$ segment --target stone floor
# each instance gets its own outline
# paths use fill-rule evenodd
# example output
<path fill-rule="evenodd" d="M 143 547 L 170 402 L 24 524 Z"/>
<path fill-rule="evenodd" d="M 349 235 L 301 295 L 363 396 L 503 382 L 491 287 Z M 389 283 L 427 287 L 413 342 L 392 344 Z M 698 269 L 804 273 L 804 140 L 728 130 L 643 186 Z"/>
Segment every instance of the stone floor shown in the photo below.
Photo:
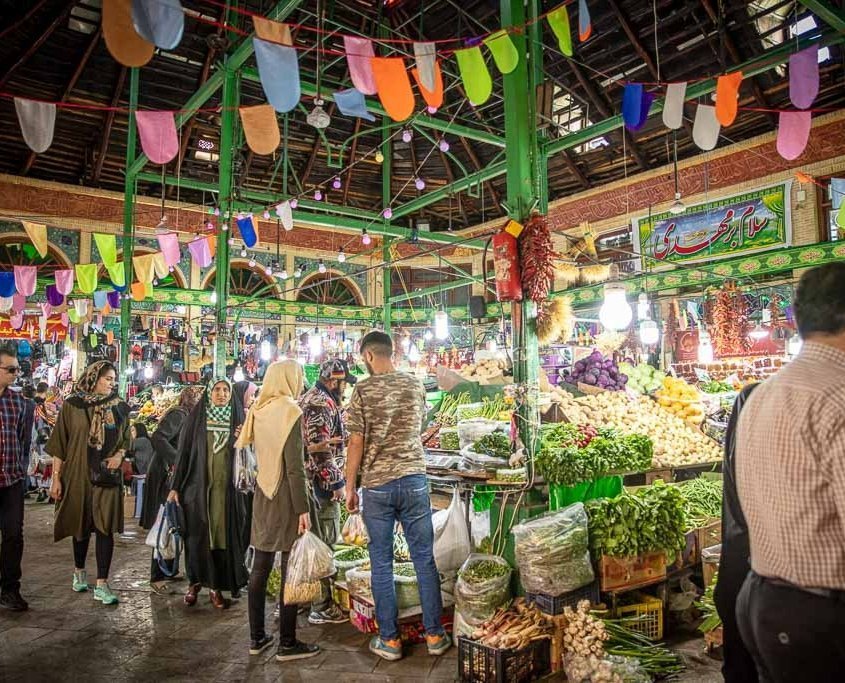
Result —
<path fill-rule="evenodd" d="M 226 612 L 214 611 L 204 593 L 195 608 L 187 609 L 178 595 L 167 597 L 151 594 L 147 588 L 149 556 L 141 531 L 128 521 L 126 534 L 117 540 L 110 584 L 122 601 L 116 606 L 106 606 L 94 601 L 91 593 L 76 594 L 70 590 L 72 564 L 70 541 L 52 543 L 52 506 L 28 501 L 25 521 L 26 543 L 22 594 L 29 600 L 30 610 L 24 614 L 0 613 L 0 681 L 212 680 L 221 681 L 329 681 L 342 677 L 344 683 L 371 682 L 381 683 L 456 680 L 457 650 L 437 659 L 427 656 L 423 647 L 417 646 L 402 661 L 388 664 L 367 652 L 367 638 L 348 624 L 322 627 L 309 626 L 301 619 L 298 637 L 308 642 L 318 642 L 324 650 L 318 657 L 284 665 L 275 662 L 272 649 L 258 657 L 248 656 L 248 631 L 245 596 Z M 720 682 L 717 664 L 699 655 L 701 640 L 686 645 L 690 670 L 682 679 L 691 683 Z M 93 540 L 89 557 L 89 577 L 94 574 Z"/>

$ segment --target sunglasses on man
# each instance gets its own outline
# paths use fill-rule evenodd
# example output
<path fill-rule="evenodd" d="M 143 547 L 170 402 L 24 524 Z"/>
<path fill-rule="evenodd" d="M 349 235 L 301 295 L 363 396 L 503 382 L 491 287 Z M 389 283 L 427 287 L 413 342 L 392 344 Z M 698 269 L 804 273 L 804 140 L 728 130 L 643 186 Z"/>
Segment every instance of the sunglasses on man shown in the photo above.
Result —
<path fill-rule="evenodd" d="M 0 369 L 2 369 L 11 374 L 15 374 L 19 372 L 20 370 L 20 366 L 16 365 L 12 365 L 14 366 L 0 366 Z"/>

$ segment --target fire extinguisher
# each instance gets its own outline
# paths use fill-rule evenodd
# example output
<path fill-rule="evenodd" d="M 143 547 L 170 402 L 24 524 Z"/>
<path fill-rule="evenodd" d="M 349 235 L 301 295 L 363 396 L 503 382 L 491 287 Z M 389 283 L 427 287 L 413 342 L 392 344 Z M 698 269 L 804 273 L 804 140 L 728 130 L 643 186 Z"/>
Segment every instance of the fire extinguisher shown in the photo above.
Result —
<path fill-rule="evenodd" d="M 522 291 L 517 240 L 512 234 L 503 230 L 492 237 L 492 242 L 497 302 L 522 301 L 523 295 Z"/>

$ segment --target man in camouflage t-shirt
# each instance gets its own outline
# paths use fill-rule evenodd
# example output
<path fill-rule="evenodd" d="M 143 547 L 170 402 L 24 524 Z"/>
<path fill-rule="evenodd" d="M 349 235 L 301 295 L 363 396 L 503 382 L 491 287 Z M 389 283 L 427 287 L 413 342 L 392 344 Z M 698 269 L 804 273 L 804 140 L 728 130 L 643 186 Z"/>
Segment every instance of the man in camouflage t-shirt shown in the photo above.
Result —
<path fill-rule="evenodd" d="M 382 658 L 393 661 L 403 657 L 398 627 L 398 612 L 393 575 L 393 536 L 396 521 L 401 523 L 414 565 L 421 601 L 427 646 L 430 654 L 441 655 L 449 649 L 451 642 L 441 623 L 442 607 L 439 578 L 433 555 L 433 531 L 423 446 L 420 438 L 426 413 L 425 391 L 420 381 L 412 375 L 396 371 L 392 362 L 393 344 L 389 335 L 374 330 L 361 340 L 360 353 L 371 376 L 356 385 L 347 411 L 349 439 L 347 454 L 346 499 L 350 514 L 358 510 L 357 478 L 360 472 L 362 491 L 362 515 L 368 531 L 373 594 L 379 634 L 371 639 L 370 650 Z"/>

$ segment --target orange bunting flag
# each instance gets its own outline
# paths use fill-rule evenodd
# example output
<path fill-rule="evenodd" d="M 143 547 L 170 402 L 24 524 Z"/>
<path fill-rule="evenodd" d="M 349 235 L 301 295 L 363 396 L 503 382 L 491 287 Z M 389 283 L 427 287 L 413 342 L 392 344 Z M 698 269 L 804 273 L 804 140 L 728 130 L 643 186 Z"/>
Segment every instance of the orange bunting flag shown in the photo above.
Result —
<path fill-rule="evenodd" d="M 132 15 L 132 0 L 106 0 L 102 6 L 102 28 L 104 40 L 109 51 L 116 61 L 127 67 L 141 67 L 148 63 L 153 55 L 155 47 L 153 43 L 147 41 L 138 34 L 134 27 Z"/>
<path fill-rule="evenodd" d="M 743 75 L 741 71 L 737 71 L 732 73 L 720 76 L 717 81 L 716 98 L 716 117 L 721 125 L 726 127 L 731 125 L 734 121 L 737 115 L 738 107 L 738 94 Z"/>
<path fill-rule="evenodd" d="M 131 286 L 131 294 L 132 300 L 138 302 L 143 301 L 146 295 L 146 287 L 145 283 L 141 282 L 134 282 Z"/>
<path fill-rule="evenodd" d="M 280 131 L 274 108 L 269 104 L 259 105 L 239 108 L 244 134 L 250 150 L 256 154 L 263 155 L 273 154 L 281 142 Z"/>
<path fill-rule="evenodd" d="M 388 115 L 395 121 L 403 121 L 410 117 L 414 109 L 414 97 L 404 59 L 400 57 L 373 57 L 370 61 L 379 99 Z"/>
<path fill-rule="evenodd" d="M 443 83 L 439 60 L 434 63 L 434 90 L 429 90 L 425 87 L 420 74 L 417 68 L 413 68 L 411 72 L 419 90 L 424 100 L 428 106 L 437 109 L 442 105 L 443 99 Z"/>

